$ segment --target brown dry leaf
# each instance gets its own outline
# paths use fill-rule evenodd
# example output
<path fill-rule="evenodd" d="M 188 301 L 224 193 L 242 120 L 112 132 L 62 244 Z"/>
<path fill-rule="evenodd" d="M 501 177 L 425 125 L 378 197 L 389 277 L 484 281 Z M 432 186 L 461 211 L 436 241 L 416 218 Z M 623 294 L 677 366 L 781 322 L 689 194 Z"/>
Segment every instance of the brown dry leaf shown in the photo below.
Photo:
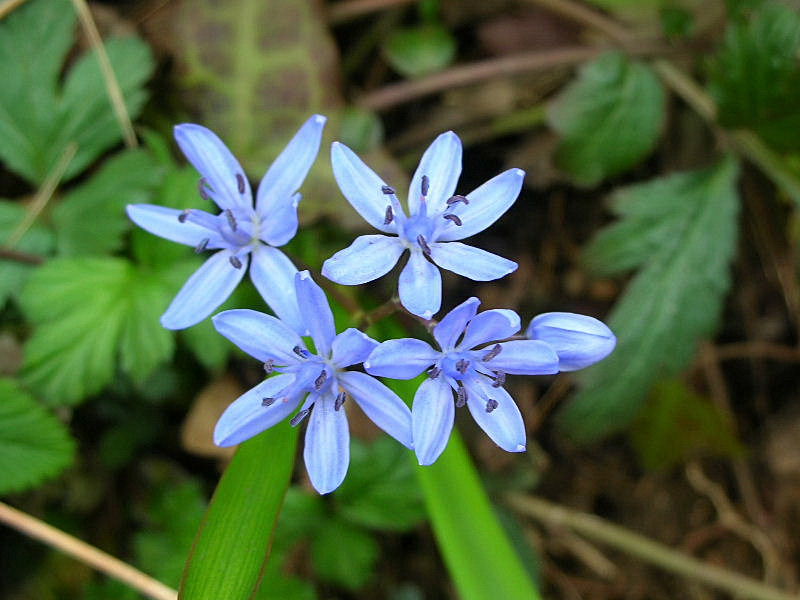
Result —
<path fill-rule="evenodd" d="M 208 384 L 197 396 L 188 413 L 181 427 L 181 442 L 184 449 L 191 454 L 207 457 L 229 460 L 235 451 L 235 447 L 224 448 L 216 446 L 213 442 L 213 431 L 216 423 L 224 411 L 232 401 L 241 395 L 245 390 L 230 374 L 223 374 L 222 376 Z"/>

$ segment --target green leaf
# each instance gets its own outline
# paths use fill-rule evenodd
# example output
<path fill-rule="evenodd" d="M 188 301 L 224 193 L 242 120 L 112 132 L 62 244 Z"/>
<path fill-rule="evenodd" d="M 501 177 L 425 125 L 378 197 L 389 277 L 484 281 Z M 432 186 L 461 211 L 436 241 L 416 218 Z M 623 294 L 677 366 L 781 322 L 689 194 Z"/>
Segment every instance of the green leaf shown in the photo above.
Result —
<path fill-rule="evenodd" d="M 0 74 L 3 85 L 0 89 L 0 156 L 9 168 L 35 185 L 42 182 L 71 142 L 77 144 L 77 150 L 64 175 L 64 181 L 81 172 L 102 153 L 121 139 L 121 133 L 110 102 L 95 53 L 91 51 L 80 56 L 64 78 L 63 88 L 60 84 L 62 66 L 74 40 L 75 14 L 68 0 L 30 0 L 0 22 L 0 53 L 3 57 Z M 143 86 L 153 70 L 153 61 L 148 46 L 136 37 L 106 40 L 106 49 L 122 91 L 129 114 L 135 118 L 139 113 L 147 96 Z"/>
<path fill-rule="evenodd" d="M 562 138 L 556 150 L 555 159 L 557 166 L 571 176 L 578 184 L 588 186 L 596 185 L 605 178 L 625 171 L 638 163 L 654 149 L 663 126 L 665 97 L 662 86 L 658 78 L 648 66 L 640 62 L 630 60 L 620 53 L 608 52 L 584 65 L 580 70 L 577 78 L 549 105 L 548 114 L 550 125 Z"/>
<path fill-rule="evenodd" d="M 624 427 L 633 420 L 655 379 L 677 374 L 692 358 L 697 340 L 714 332 L 730 281 L 729 270 L 737 239 L 738 195 L 735 186 L 738 170 L 735 162 L 729 157 L 710 169 L 680 173 L 623 189 L 614 196 L 613 209 L 622 219 L 600 232 L 587 248 L 585 254 L 587 262 L 598 271 L 608 273 L 635 267 L 640 269 L 613 310 L 608 324 L 618 337 L 618 347 L 608 359 L 578 374 L 581 390 L 560 414 L 560 423 L 569 435 L 579 441 L 588 441 Z"/>
<path fill-rule="evenodd" d="M 800 46 L 800 15 L 797 10 L 781 4 L 769 2 L 763 5 L 751 17 L 729 25 L 723 42 L 711 64 L 709 86 L 718 106 L 718 117 L 721 124 L 728 127 L 748 127 L 753 129 L 768 142 L 783 150 L 800 149 L 796 133 L 800 128 L 800 69 L 796 59 Z"/>
<path fill-rule="evenodd" d="M 43 408 L 12 379 L 1 378 L 0 383 L 0 494 L 19 492 L 37 485 L 46 479 L 54 476 L 72 463 L 75 451 L 75 445 L 65 426 L 50 413 Z"/>
<path fill-rule="evenodd" d="M 227 600 L 244 600 L 252 597 L 258 588 L 262 569 L 269 559 L 271 543 L 278 516 L 293 468 L 298 431 L 287 423 L 281 423 L 243 443 L 237 451 L 218 485 L 203 524 L 199 530 L 186 566 L 179 594 L 181 600 L 204 600 L 223 597 Z M 268 579 L 262 585 L 269 587 Z"/>
<path fill-rule="evenodd" d="M 33 269 L 33 265 L 11 260 L 0 260 L 0 309 L 8 298 L 19 294 Z M 50 231 L 35 222 L 15 246 L 14 249 L 31 254 L 44 257 L 48 254 L 53 245 L 53 237 Z M 25 217 L 26 212 L 23 206 L 17 203 L 0 200 L 0 245 L 4 244 L 8 238 Z"/>
<path fill-rule="evenodd" d="M 680 380 L 666 380 L 656 384 L 649 399 L 644 405 L 630 432 L 631 441 L 641 465 L 650 470 L 669 468 L 681 464 L 698 455 L 708 455 L 728 457 L 740 457 L 745 449 L 735 436 L 723 414 L 706 399 L 692 392 Z"/>
<path fill-rule="evenodd" d="M 57 248 L 59 255 L 105 254 L 118 251 L 123 246 L 122 234 L 131 227 L 125 212 L 126 204 L 147 202 L 161 175 L 153 158 L 144 150 L 121 152 L 104 162 L 102 168 L 85 183 L 70 191 L 52 211 L 52 220 L 56 230 Z"/>
<path fill-rule="evenodd" d="M 340 585 L 351 590 L 358 590 L 368 583 L 374 574 L 374 566 L 379 554 L 379 546 L 370 534 L 342 520 L 334 518 L 326 521 L 314 537 L 311 546 L 311 552 L 315 573 L 323 580 Z"/>
<path fill-rule="evenodd" d="M 456 53 L 456 41 L 452 34 L 440 25 L 431 23 L 397 30 L 392 33 L 386 41 L 383 47 L 385 56 L 394 69 L 406 77 L 418 77 L 438 71 L 452 63 Z"/>

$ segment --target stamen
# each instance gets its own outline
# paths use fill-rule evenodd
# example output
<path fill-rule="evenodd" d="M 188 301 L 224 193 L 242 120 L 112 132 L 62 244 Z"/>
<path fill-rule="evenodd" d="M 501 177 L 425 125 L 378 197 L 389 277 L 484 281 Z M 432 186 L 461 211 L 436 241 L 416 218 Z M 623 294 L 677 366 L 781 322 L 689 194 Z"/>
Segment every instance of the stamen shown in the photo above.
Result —
<path fill-rule="evenodd" d="M 237 173 L 236 176 L 237 181 L 238 191 L 241 195 L 245 193 L 245 181 L 244 177 L 241 173 Z"/>
<path fill-rule="evenodd" d="M 499 344 L 495 344 L 492 349 L 483 356 L 482 361 L 485 362 L 491 361 L 493 359 L 498 355 L 499 355 L 502 350 L 502 346 Z"/>
<path fill-rule="evenodd" d="M 433 366 L 426 370 L 430 379 L 436 379 L 441 373 L 441 369 L 435 366 Z"/>
<path fill-rule="evenodd" d="M 491 413 L 493 411 L 497 408 L 499 404 L 496 400 L 490 398 L 490 399 L 487 400 L 486 407 L 486 411 L 487 413 Z"/>
<path fill-rule="evenodd" d="M 457 226 L 462 226 L 462 223 L 463 224 L 461 220 L 457 215 L 453 214 L 444 214 L 443 217 L 444 218 L 451 221 Z"/>
<path fill-rule="evenodd" d="M 272 397 L 263 397 L 261 403 L 263 407 L 268 407 L 272 405 L 276 400 L 276 398 Z"/>
<path fill-rule="evenodd" d="M 467 398 L 467 394 L 466 390 L 461 381 L 457 381 L 458 386 L 456 403 L 456 407 L 462 407 L 465 405 Z"/>
<path fill-rule="evenodd" d="M 320 390 L 325 383 L 327 377 L 327 373 L 324 368 L 314 382 L 314 386 L 315 390 Z"/>
<path fill-rule="evenodd" d="M 235 232 L 237 229 L 237 222 L 235 218 L 231 209 L 227 209 L 224 211 L 227 219 L 228 224 L 231 230 Z"/>
<path fill-rule="evenodd" d="M 421 181 L 421 193 L 423 197 L 427 197 L 429 190 L 430 181 L 427 175 L 423 175 Z"/>
<path fill-rule="evenodd" d="M 310 356 L 310 352 L 307 350 L 298 345 L 293 348 L 293 352 L 297 355 L 302 358 L 306 358 Z"/>
<path fill-rule="evenodd" d="M 431 256 L 431 250 L 427 242 L 422 234 L 417 235 L 417 242 L 422 250 L 423 254 L 429 257 Z"/>
<path fill-rule="evenodd" d="M 381 188 L 382 193 L 386 195 L 394 195 L 396 194 L 396 190 L 392 187 L 387 185 L 383 185 Z"/>
<path fill-rule="evenodd" d="M 188 217 L 191 213 L 191 209 L 186 209 L 179 215 L 178 216 L 178 220 L 180 223 L 184 223 L 187 221 Z"/>
<path fill-rule="evenodd" d="M 291 426 L 295 427 L 301 423 L 306 416 L 310 413 L 310 409 L 303 409 L 293 417 L 290 421 Z"/>
<path fill-rule="evenodd" d="M 464 374 L 465 374 L 468 368 L 470 363 L 469 361 L 464 359 L 459 359 L 461 360 L 457 361 L 455 366 L 459 373 Z"/>
<path fill-rule="evenodd" d="M 264 363 L 263 367 L 266 374 L 270 374 L 273 372 L 274 368 L 274 361 L 273 359 L 269 359 Z"/>
<path fill-rule="evenodd" d="M 504 372 L 499 370 L 495 372 L 495 379 L 493 383 L 492 382 L 492 387 L 498 388 L 504 385 L 506 380 L 506 376 Z"/>
<path fill-rule="evenodd" d="M 204 239 L 198 244 L 195 249 L 195 253 L 199 254 L 205 251 L 210 241 L 209 237 Z"/>
<path fill-rule="evenodd" d="M 384 221 L 384 223 L 382 224 L 386 225 L 390 224 L 393 220 L 393 213 L 391 205 L 389 205 L 386 209 Z"/>
<path fill-rule="evenodd" d="M 347 393 L 343 391 L 336 397 L 334 405 L 334 410 L 337 411 L 341 409 L 345 402 L 347 398 Z"/>
<path fill-rule="evenodd" d="M 237 269 L 241 269 L 243 265 L 242 264 L 241 260 L 237 257 L 233 255 L 229 256 L 229 261 L 232 266 Z"/>
<path fill-rule="evenodd" d="M 462 195 L 454 195 L 449 198 L 446 201 L 447 206 L 452 206 L 462 202 L 467 205 L 469 204 L 468 198 Z"/>
<path fill-rule="evenodd" d="M 210 200 L 210 196 L 207 189 L 207 182 L 205 178 L 201 177 L 198 182 L 198 192 L 201 198 L 206 201 Z"/>

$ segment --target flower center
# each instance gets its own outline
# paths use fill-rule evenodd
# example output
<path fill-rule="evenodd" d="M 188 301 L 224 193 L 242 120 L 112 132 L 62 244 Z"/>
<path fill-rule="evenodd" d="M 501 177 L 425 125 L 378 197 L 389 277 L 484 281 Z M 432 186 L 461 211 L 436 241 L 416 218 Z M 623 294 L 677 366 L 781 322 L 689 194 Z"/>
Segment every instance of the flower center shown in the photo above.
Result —
<path fill-rule="evenodd" d="M 442 359 L 440 367 L 443 373 L 447 376 L 458 381 L 462 380 L 469 371 L 474 369 L 472 364 L 473 358 L 468 353 L 460 352 L 450 352 Z"/>

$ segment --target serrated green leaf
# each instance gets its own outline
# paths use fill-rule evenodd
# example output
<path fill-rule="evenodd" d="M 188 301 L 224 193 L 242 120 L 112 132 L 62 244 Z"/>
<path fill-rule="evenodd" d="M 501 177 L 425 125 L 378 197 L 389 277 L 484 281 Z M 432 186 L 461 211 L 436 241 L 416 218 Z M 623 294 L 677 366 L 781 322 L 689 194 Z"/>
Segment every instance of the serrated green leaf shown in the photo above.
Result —
<path fill-rule="evenodd" d="M 588 441 L 624 427 L 634 418 L 656 378 L 675 375 L 692 360 L 697 339 L 714 332 L 730 280 L 729 270 L 737 238 L 738 196 L 735 185 L 738 172 L 737 164 L 729 157 L 712 168 L 677 174 L 620 190 L 613 205 L 623 219 L 601 232 L 586 249 L 587 262 L 606 272 L 616 271 L 619 264 L 641 267 L 612 312 L 608 323 L 618 338 L 618 347 L 608 359 L 578 374 L 580 390 L 559 416 L 560 424 L 569 435 L 579 441 Z"/>
<path fill-rule="evenodd" d="M 620 53 L 608 52 L 584 65 L 580 70 L 578 76 L 548 107 L 548 118 L 551 126 L 562 138 L 555 152 L 555 163 L 579 184 L 588 186 L 595 185 L 605 178 L 625 171 L 646 157 L 655 147 L 663 125 L 665 96 L 659 79 L 646 64 L 626 58 Z"/>
<path fill-rule="evenodd" d="M 19 294 L 33 269 L 33 265 L 11 260 L 0 260 L 0 308 L 4 305 L 7 299 Z M 38 224 L 34 223 L 15 246 L 16 250 L 43 257 L 47 255 L 53 246 L 53 237 L 50 231 Z M 23 206 L 18 203 L 0 200 L 0 245 L 2 245 L 15 230 L 18 225 L 24 220 L 26 212 Z"/>
<path fill-rule="evenodd" d="M 146 202 L 161 177 L 161 171 L 149 153 L 139 150 L 122 152 L 104 162 L 102 168 L 85 183 L 71 190 L 52 211 L 52 219 L 56 232 L 57 250 L 60 255 L 85 255 L 113 253 L 122 247 L 122 235 L 131 225 L 125 213 L 125 206 L 130 203 Z"/>
<path fill-rule="evenodd" d="M 0 494 L 19 492 L 34 486 L 46 479 L 52 477 L 71 464 L 75 450 L 75 445 L 66 428 L 61 422 L 43 408 L 13 380 L 2 378 L 0 382 Z"/>
<path fill-rule="evenodd" d="M 452 63 L 456 53 L 456 40 L 448 30 L 437 24 L 429 23 L 418 26 L 406 28 L 394 31 L 385 42 L 383 49 L 387 59 L 394 69 L 406 77 L 418 77 L 438 71 Z"/>
<path fill-rule="evenodd" d="M 0 91 L 0 155 L 8 167 L 35 185 L 41 183 L 71 143 L 76 144 L 78 150 L 66 169 L 63 180 L 67 180 L 82 171 L 103 152 L 121 139 L 121 133 L 106 91 L 96 55 L 92 51 L 81 56 L 65 75 L 63 89 L 59 81 L 62 66 L 74 39 L 75 13 L 67 0 L 31 0 L 16 10 L 0 23 L 0 53 L 3 57 L 0 74 L 4 83 Z M 146 98 L 143 85 L 153 70 L 153 61 L 148 46 L 136 37 L 110 39 L 104 43 L 131 117 L 137 117 Z"/>
<path fill-rule="evenodd" d="M 717 103 L 719 122 L 728 127 L 750 127 L 768 142 L 783 150 L 800 149 L 796 133 L 800 128 L 800 67 L 797 62 L 797 55 L 800 48 L 800 14 L 797 10 L 778 3 L 770 2 L 760 7 L 750 18 L 729 24 L 723 43 L 711 64 L 709 88 Z"/>
<path fill-rule="evenodd" d="M 379 554 L 379 546 L 370 534 L 339 519 L 334 518 L 326 521 L 313 538 L 311 545 L 311 552 L 315 573 L 323 580 L 340 585 L 351 590 L 358 590 L 369 582 L 374 574 L 374 566 Z"/>
<path fill-rule="evenodd" d="M 669 468 L 680 464 L 698 455 L 708 455 L 728 457 L 737 457 L 743 455 L 744 447 L 736 438 L 723 414 L 706 399 L 692 392 L 680 380 L 666 380 L 656 384 L 650 397 L 643 407 L 630 431 L 632 445 L 643 468 L 652 470 Z"/>

